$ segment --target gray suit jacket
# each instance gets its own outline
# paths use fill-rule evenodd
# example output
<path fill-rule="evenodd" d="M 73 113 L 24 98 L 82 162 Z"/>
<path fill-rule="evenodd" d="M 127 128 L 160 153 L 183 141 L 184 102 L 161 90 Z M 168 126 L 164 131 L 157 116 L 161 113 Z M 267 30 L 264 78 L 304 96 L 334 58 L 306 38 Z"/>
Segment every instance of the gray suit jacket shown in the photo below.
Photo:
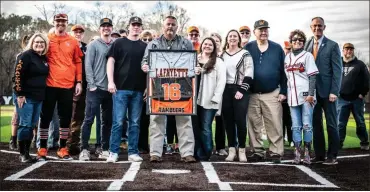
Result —
<path fill-rule="evenodd" d="M 319 71 L 316 82 L 316 87 L 318 95 L 322 98 L 328 98 L 330 93 L 334 94 L 339 97 L 339 93 L 341 84 L 343 65 L 342 66 L 341 54 L 337 43 L 329 39 L 324 36 L 322 43 L 317 54 L 315 62 Z M 314 38 L 313 37 L 307 41 L 304 49 L 312 54 L 313 48 Z"/>

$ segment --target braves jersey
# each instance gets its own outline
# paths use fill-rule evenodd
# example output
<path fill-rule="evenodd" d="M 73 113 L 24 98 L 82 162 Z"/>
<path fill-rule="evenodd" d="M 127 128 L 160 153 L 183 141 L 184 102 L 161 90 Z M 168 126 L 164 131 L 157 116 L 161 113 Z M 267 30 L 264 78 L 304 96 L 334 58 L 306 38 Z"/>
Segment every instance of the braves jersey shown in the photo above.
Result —
<path fill-rule="evenodd" d="M 287 82 L 288 92 L 287 97 L 289 106 L 296 106 L 301 105 L 305 102 L 305 98 L 309 95 L 309 76 L 311 76 L 319 73 L 312 54 L 306 51 L 302 51 L 302 52 L 295 56 L 292 52 L 286 55 L 284 64 L 285 68 L 285 72 L 287 77 Z M 316 93 L 314 96 L 315 97 Z"/>

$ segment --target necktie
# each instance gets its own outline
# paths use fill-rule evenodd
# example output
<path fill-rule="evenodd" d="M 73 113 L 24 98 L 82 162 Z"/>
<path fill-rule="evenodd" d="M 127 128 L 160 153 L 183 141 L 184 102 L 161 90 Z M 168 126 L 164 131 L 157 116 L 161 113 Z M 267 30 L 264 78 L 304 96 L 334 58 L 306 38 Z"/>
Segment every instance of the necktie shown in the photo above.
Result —
<path fill-rule="evenodd" d="M 317 41 L 314 42 L 313 54 L 315 61 L 317 56 L 318 50 L 318 46 L 319 42 Z"/>

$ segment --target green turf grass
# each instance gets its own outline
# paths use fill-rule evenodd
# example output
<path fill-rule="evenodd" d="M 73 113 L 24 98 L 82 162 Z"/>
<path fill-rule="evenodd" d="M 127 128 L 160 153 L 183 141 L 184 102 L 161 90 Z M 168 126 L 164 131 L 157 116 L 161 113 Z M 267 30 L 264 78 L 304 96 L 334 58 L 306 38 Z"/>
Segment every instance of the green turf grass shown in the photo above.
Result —
<path fill-rule="evenodd" d="M 0 110 L 1 115 L 0 124 L 0 142 L 8 142 L 11 135 L 11 119 L 14 108 L 13 106 L 1 106 L 1 112 Z M 344 145 L 344 148 L 355 148 L 360 147 L 359 140 L 357 137 L 356 132 L 356 124 L 353 118 L 349 118 L 351 119 L 348 121 L 347 130 L 347 134 Z M 91 143 L 95 143 L 96 139 L 96 137 L 95 122 L 94 122 L 91 133 L 90 142 Z M 369 129 L 369 114 L 366 114 L 365 117 L 366 121 L 367 129 Z M 213 123 L 213 137 L 214 139 L 215 131 L 215 123 Z M 268 141 L 264 141 L 264 145 L 268 147 Z M 327 142 L 327 134 L 325 130 L 325 136 Z M 248 137 L 246 142 L 248 147 Z M 325 125 L 325 120 L 324 122 L 324 127 Z M 226 145 L 227 143 L 227 138 L 226 140 Z"/>

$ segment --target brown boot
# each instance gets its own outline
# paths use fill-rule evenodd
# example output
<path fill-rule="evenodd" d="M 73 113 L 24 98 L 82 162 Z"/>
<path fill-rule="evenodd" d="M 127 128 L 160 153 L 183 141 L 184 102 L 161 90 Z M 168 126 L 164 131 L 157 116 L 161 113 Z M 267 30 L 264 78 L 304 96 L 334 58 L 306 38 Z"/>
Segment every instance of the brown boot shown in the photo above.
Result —
<path fill-rule="evenodd" d="M 189 155 L 190 156 L 182 157 L 184 158 L 180 159 L 186 163 L 192 163 L 196 162 L 196 160 L 193 156 Z"/>

